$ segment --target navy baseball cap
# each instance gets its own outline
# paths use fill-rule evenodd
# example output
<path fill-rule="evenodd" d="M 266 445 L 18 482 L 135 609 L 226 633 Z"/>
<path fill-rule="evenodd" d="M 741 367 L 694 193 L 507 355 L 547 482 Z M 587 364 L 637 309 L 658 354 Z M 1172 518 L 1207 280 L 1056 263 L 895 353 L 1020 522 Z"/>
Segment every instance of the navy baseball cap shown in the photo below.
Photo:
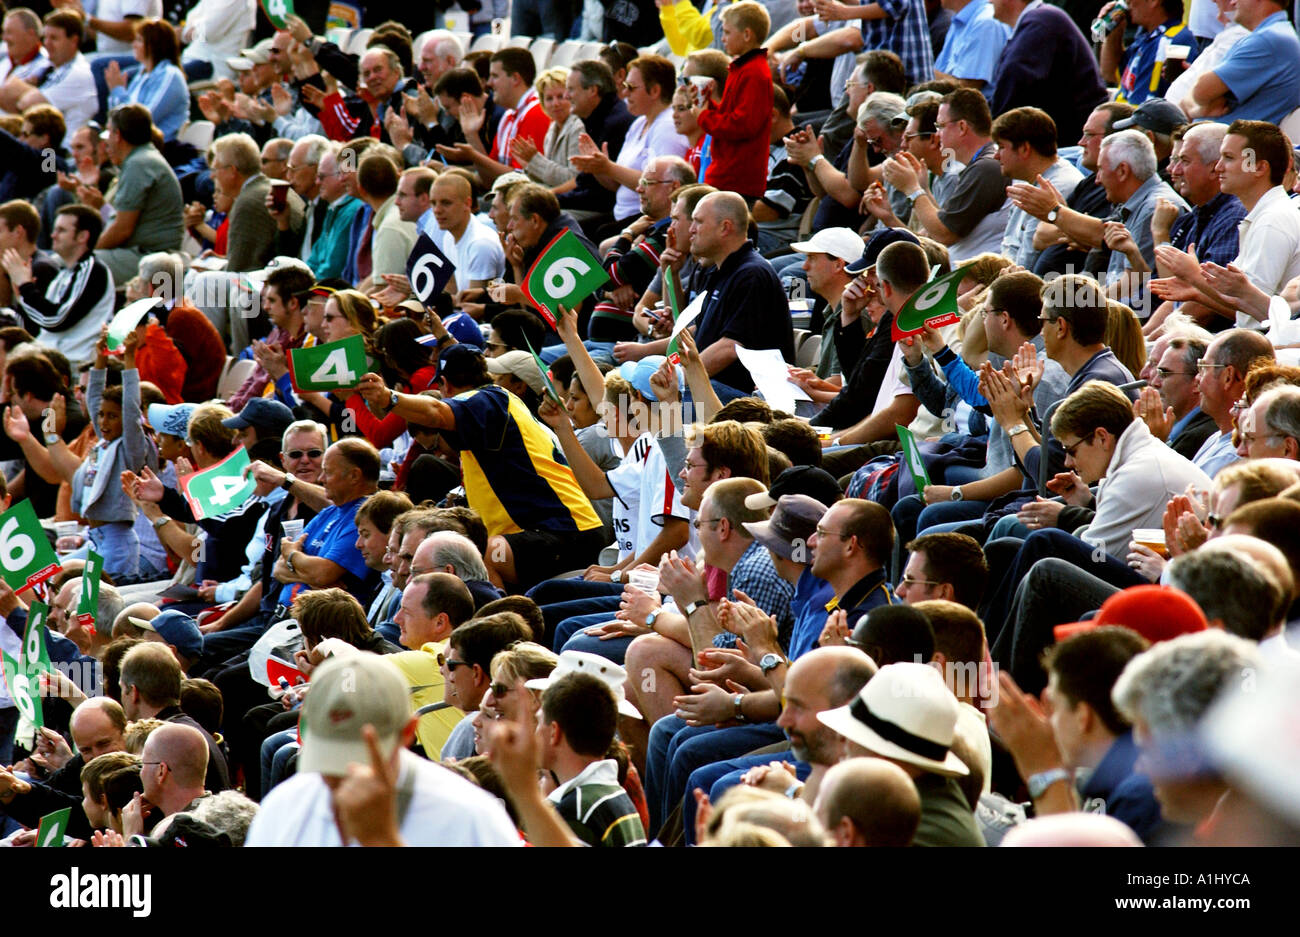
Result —
<path fill-rule="evenodd" d="M 274 399 L 259 397 L 250 398 L 239 413 L 222 421 L 222 425 L 229 429 L 243 430 L 251 426 L 266 431 L 271 435 L 280 436 L 294 420 L 293 412 L 284 404 Z"/>
<path fill-rule="evenodd" d="M 202 655 L 204 642 L 203 636 L 195 619 L 179 610 L 166 610 L 151 620 L 147 621 L 143 619 L 132 617 L 131 622 L 142 628 L 156 632 L 168 644 L 174 646 L 181 655 L 190 659 L 197 659 Z"/>
<path fill-rule="evenodd" d="M 906 229 L 886 227 L 875 231 L 867 241 L 864 252 L 860 258 L 847 264 L 845 268 L 846 272 L 855 275 L 862 273 L 875 265 L 880 254 L 885 248 L 894 243 L 907 242 L 919 245 L 920 242 L 916 235 Z"/>
<path fill-rule="evenodd" d="M 484 357 L 481 350 L 476 347 L 462 343 L 457 343 L 448 348 L 439 356 L 437 377 L 441 379 L 449 372 L 454 375 L 464 373 L 465 369 L 472 368 L 475 375 L 479 375 L 484 367 Z M 452 379 L 450 383 L 459 384 L 464 382 Z"/>

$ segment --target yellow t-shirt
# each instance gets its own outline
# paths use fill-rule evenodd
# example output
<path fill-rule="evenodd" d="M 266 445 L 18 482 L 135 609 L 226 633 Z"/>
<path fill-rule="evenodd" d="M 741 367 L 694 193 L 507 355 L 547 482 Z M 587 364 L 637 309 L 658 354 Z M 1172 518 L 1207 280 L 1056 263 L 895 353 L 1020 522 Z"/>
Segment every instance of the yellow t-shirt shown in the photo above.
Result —
<path fill-rule="evenodd" d="M 444 700 L 444 680 L 437 658 L 447 647 L 446 641 L 426 643 L 418 650 L 402 652 L 386 656 L 400 671 L 411 689 L 412 711 Z M 453 706 L 420 716 L 417 726 L 417 738 L 430 760 L 440 760 L 442 748 L 454 727 L 465 715 Z"/>

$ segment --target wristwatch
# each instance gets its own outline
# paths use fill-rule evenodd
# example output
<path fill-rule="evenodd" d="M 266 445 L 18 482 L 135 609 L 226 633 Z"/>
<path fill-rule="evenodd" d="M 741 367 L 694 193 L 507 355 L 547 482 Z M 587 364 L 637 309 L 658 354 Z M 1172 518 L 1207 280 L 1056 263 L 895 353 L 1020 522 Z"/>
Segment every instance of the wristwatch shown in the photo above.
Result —
<path fill-rule="evenodd" d="M 44 441 L 47 446 L 53 445 L 60 441 L 61 437 L 56 433 L 44 433 Z"/>
<path fill-rule="evenodd" d="M 1060 210 L 1062 206 L 1058 204 L 1048 213 L 1045 220 L 1049 223 L 1055 224 Z"/>
<path fill-rule="evenodd" d="M 689 603 L 683 611 L 685 617 L 688 618 L 696 611 L 708 605 L 708 600 L 706 599 Z"/>
<path fill-rule="evenodd" d="M 767 653 L 760 658 L 759 665 L 761 672 L 765 676 L 778 666 L 786 662 L 784 658 L 780 655 L 775 653 Z"/>
<path fill-rule="evenodd" d="M 906 197 L 910 203 L 915 201 L 918 198 L 925 194 L 922 188 L 919 187 L 912 192 L 907 194 Z"/>
<path fill-rule="evenodd" d="M 290 491 L 293 485 L 297 480 L 295 476 L 291 473 L 286 473 L 280 487 L 286 491 Z"/>
<path fill-rule="evenodd" d="M 745 695 L 741 693 L 733 694 L 734 718 L 740 722 L 747 722 L 746 718 L 742 708 L 742 702 Z"/>
<path fill-rule="evenodd" d="M 387 413 L 391 412 L 397 405 L 399 401 L 399 393 L 393 390 L 390 394 L 389 403 L 385 411 Z"/>
<path fill-rule="evenodd" d="M 654 622 L 664 609 L 662 605 L 651 610 L 647 615 L 644 622 L 646 628 L 647 627 L 654 631 Z"/>
<path fill-rule="evenodd" d="M 963 500 L 963 495 L 961 486 L 954 486 L 950 495 L 950 500 L 954 502 Z"/>
<path fill-rule="evenodd" d="M 622 579 L 622 569 L 616 569 L 610 572 L 610 581 L 614 583 L 620 583 Z"/>
<path fill-rule="evenodd" d="M 1050 786 L 1062 780 L 1068 780 L 1070 776 L 1069 772 L 1063 768 L 1056 768 L 1031 775 L 1027 780 L 1027 788 L 1031 799 L 1036 800 L 1040 798 Z"/>
<path fill-rule="evenodd" d="M 817 154 L 809 160 L 808 169 L 815 172 L 815 169 L 819 161 L 826 159 L 823 154 Z"/>
<path fill-rule="evenodd" d="M 294 565 L 292 560 L 293 552 L 291 552 L 285 559 L 286 564 L 288 568 L 292 573 L 296 575 L 298 571 Z"/>
<path fill-rule="evenodd" d="M 1007 429 L 1006 434 L 1009 438 L 1013 438 L 1023 432 L 1027 432 L 1029 428 L 1026 424 L 1022 422 Z"/>
<path fill-rule="evenodd" d="M 160 529 L 170 522 L 171 518 L 165 515 L 154 519 L 151 523 L 155 529 Z"/>

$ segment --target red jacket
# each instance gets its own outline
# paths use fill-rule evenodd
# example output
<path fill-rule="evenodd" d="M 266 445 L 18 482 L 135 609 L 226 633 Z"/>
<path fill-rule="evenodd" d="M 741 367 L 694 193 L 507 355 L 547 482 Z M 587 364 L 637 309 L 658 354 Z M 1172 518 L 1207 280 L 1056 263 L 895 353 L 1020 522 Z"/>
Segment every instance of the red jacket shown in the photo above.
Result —
<path fill-rule="evenodd" d="M 738 57 L 730 63 L 728 76 L 720 103 L 710 103 L 700 115 L 698 123 L 712 138 L 712 159 L 706 171 L 704 182 L 719 189 L 737 192 L 751 198 L 759 198 L 766 190 L 773 101 L 772 80 L 765 49 L 759 48 Z"/>

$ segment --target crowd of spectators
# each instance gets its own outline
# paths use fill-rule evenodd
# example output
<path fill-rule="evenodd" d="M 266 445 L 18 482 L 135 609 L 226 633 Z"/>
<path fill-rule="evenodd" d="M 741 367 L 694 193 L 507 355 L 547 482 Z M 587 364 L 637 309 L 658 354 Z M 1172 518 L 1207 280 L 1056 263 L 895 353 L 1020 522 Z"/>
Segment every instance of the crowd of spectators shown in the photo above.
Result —
<path fill-rule="evenodd" d="M 434 26 L 434 7 L 339 34 L 306 8 L 275 27 L 251 0 L 57 2 L 5 11 L 0 56 L 0 446 L 3 507 L 30 503 L 61 563 L 36 587 L 0 581 L 0 649 L 29 668 L 28 620 L 48 653 L 39 726 L 15 682 L 0 684 L 0 843 L 31 846 L 42 817 L 68 807 L 67 838 L 87 846 L 245 845 L 1268 845 L 1300 843 L 1295 731 L 1300 658 L 1300 426 L 1300 37 L 1277 0 L 1162 0 L 1050 5 L 1038 0 L 755 0 L 474 3 L 459 34 Z M 535 304 L 550 246 L 563 236 L 600 261 L 606 282 L 558 312 Z M 218 512 L 193 481 L 247 463 Z M 451 273 L 441 291 L 426 290 L 430 242 Z"/>

